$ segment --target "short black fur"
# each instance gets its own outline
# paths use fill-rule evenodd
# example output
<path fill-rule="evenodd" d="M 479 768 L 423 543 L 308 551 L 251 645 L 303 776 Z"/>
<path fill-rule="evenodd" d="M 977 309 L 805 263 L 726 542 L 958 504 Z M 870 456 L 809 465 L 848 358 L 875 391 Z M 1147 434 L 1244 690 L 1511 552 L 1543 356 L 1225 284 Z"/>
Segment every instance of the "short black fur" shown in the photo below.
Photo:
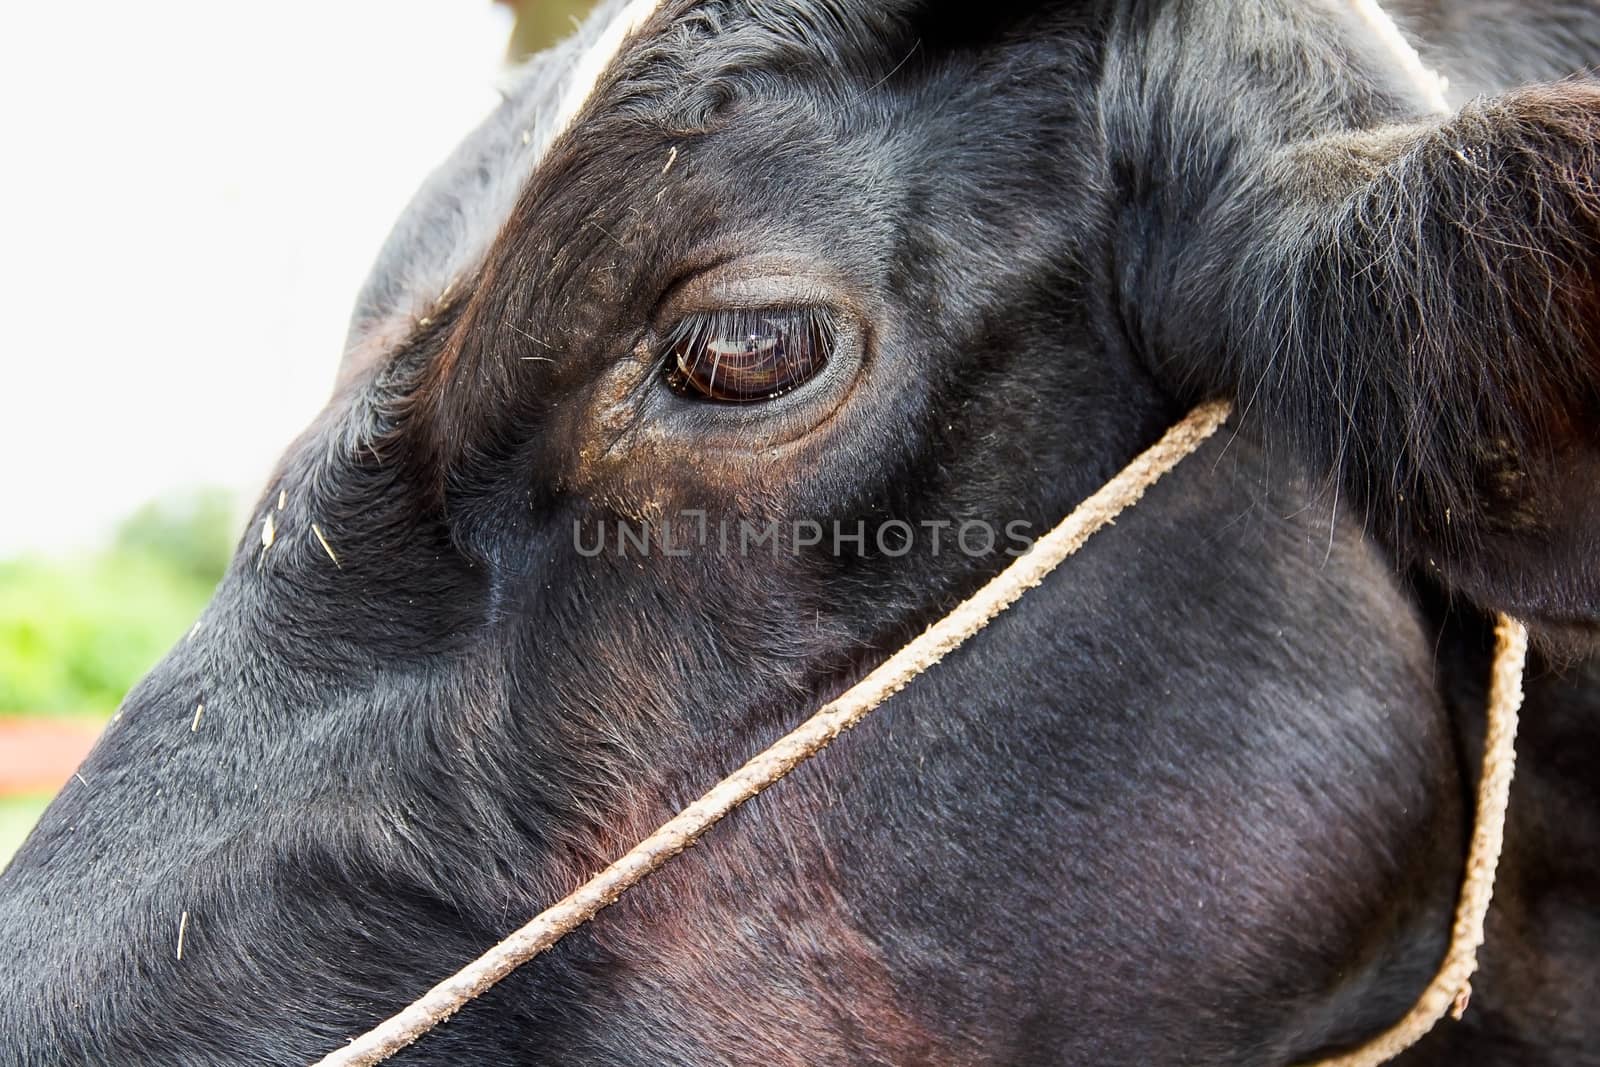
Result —
<path fill-rule="evenodd" d="M 1510 88 L 1587 62 L 1552 45 L 1429 58 L 1497 75 L 1505 94 L 1433 120 L 1344 4 L 1189 0 L 966 4 L 921 0 L 672 0 L 621 57 L 569 134 L 543 150 L 565 71 L 617 4 L 549 58 L 418 195 L 362 293 L 337 396 L 285 458 L 199 626 L 138 688 L 0 880 L 0 1064 L 305 1064 L 380 1020 L 574 885 L 997 572 L 1004 554 L 824 544 L 672 555 L 582 551 L 583 537 L 624 523 L 689 534 L 690 516 L 783 524 L 1053 523 L 1200 398 L 1233 396 L 1244 416 L 979 638 L 613 908 L 394 1060 L 398 1064 L 1293 1064 L 1367 1038 L 1405 1012 L 1443 952 L 1462 857 L 1487 652 L 1483 608 L 1510 608 L 1582 637 L 1597 617 L 1593 495 L 1574 490 L 1595 454 L 1593 90 L 1584 82 Z M 1536 665 L 1532 733 L 1486 965 L 1471 1012 L 1410 1063 L 1596 1063 L 1594 889 L 1600 818 L 1583 776 L 1596 736 L 1594 672 L 1581 661 L 1564 674 Z M 705 406 L 665 386 L 658 343 L 689 308 L 825 304 L 847 337 L 826 374 L 765 405 Z M 1415 3 L 1404 14 L 1425 38 L 1463 5 Z M 1530 6 L 1528 23 L 1571 24 L 1571 3 Z M 1551 986 L 1580 991 L 1552 1013 Z"/>

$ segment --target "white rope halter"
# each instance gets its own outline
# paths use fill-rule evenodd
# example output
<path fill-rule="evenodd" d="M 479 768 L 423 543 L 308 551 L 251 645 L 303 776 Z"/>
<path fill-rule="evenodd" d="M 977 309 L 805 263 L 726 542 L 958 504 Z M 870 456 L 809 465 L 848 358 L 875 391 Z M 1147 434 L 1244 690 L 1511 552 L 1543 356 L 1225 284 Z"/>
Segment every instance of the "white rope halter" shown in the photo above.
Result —
<path fill-rule="evenodd" d="M 598 874 L 394 1016 L 318 1062 L 317 1067 L 361 1067 L 382 1062 L 421 1037 L 514 970 L 555 943 L 691 845 L 723 817 L 810 758 L 1015 603 L 1215 432 L 1230 412 L 1227 403 L 1215 402 L 1199 407 L 1097 491 L 995 578 L 792 732 L 750 760 Z M 1489 703 L 1488 736 L 1474 832 L 1449 951 L 1437 975 L 1408 1015 L 1395 1027 L 1348 1056 L 1324 1061 L 1319 1067 L 1367 1067 L 1385 1062 L 1416 1041 L 1466 995 L 1494 882 L 1511 779 L 1526 635 L 1519 623 L 1502 618 Z"/>

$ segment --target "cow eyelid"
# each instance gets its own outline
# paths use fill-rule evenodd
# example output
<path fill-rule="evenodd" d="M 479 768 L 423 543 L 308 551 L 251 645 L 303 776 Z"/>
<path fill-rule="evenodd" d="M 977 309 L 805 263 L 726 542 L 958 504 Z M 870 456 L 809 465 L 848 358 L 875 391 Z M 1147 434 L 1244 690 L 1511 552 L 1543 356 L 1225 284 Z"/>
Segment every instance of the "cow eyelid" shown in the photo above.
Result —
<path fill-rule="evenodd" d="M 678 395 L 692 399 L 726 403 L 751 403 L 778 398 L 817 376 L 831 360 L 838 333 L 833 313 L 823 307 L 726 308 L 686 315 L 666 336 L 662 361 L 668 386 Z"/>

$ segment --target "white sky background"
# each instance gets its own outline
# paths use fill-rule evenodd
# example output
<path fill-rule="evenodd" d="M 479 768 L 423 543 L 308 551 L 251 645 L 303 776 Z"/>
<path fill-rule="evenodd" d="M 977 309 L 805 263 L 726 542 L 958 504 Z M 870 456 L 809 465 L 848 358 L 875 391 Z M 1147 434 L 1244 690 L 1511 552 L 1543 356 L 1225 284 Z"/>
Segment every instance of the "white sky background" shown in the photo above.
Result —
<path fill-rule="evenodd" d="M 488 0 L 147 0 L 53 0 L 0 5 L 0 555 L 71 552 L 95 544 L 141 502 L 175 489 L 213 483 L 253 496 L 277 457 L 328 397 L 355 293 L 388 228 L 420 181 L 493 105 L 511 16 Z"/>

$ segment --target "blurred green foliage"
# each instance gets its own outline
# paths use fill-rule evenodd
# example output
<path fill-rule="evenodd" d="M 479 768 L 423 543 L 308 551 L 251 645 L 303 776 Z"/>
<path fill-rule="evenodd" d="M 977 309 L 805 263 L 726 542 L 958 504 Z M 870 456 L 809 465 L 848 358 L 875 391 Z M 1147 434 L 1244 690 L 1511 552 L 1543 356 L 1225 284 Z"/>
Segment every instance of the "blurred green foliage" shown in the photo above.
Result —
<path fill-rule="evenodd" d="M 63 560 L 29 558 L 0 561 L 0 715 L 34 714 L 109 715 L 130 688 L 193 623 L 225 570 L 235 542 L 234 517 L 229 496 L 219 491 L 203 491 L 146 506 L 122 524 L 108 549 L 92 556 Z"/>
<path fill-rule="evenodd" d="M 515 11 L 516 18 L 508 50 L 508 58 L 517 61 L 544 50 L 573 32 L 578 21 L 584 17 L 594 5 L 595 0 L 509 0 Z"/>

